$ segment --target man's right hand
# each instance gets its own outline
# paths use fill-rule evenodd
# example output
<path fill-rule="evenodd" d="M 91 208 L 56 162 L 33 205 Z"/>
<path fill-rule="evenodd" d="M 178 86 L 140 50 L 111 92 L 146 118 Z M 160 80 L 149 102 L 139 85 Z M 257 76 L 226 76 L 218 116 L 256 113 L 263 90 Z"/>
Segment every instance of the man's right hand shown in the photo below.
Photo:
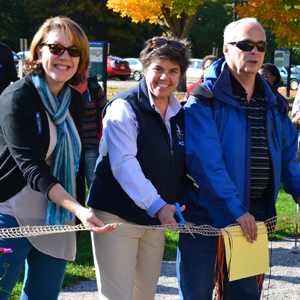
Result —
<path fill-rule="evenodd" d="M 292 120 L 293 123 L 299 132 L 300 129 L 300 115 L 298 112 L 296 115 Z"/>
<path fill-rule="evenodd" d="M 252 243 L 257 240 L 257 226 L 255 220 L 255 219 L 251 214 L 247 212 L 247 213 L 243 215 L 236 220 L 241 226 L 243 230 L 244 234 L 249 242 Z"/>

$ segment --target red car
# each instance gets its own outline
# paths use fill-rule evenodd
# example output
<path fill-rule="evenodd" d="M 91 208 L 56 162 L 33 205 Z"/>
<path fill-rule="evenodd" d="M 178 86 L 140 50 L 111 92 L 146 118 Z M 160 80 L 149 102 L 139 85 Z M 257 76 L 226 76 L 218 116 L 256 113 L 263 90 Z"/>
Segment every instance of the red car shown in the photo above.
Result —
<path fill-rule="evenodd" d="M 108 56 L 107 59 L 107 74 L 109 78 L 112 77 L 118 77 L 122 80 L 126 80 L 130 76 L 131 72 L 128 61 L 127 61 L 122 58 L 115 56 Z"/>

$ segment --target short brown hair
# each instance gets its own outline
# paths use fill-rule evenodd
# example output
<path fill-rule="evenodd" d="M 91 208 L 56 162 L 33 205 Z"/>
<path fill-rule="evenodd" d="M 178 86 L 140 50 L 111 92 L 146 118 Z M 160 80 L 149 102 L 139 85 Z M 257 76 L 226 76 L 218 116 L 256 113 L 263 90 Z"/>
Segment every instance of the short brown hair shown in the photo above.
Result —
<path fill-rule="evenodd" d="M 204 68 L 206 61 L 210 60 L 214 62 L 218 60 L 218 57 L 214 55 L 208 55 L 204 57 L 202 61 L 202 69 L 205 70 Z"/>
<path fill-rule="evenodd" d="M 89 66 L 90 62 L 89 43 L 87 38 L 83 30 L 78 24 L 67 17 L 59 16 L 58 17 L 48 18 L 44 23 L 39 29 L 35 35 L 32 41 L 30 48 L 31 57 L 25 62 L 24 71 L 29 74 L 38 74 L 39 76 L 44 77 L 44 71 L 41 62 L 38 60 L 37 47 L 41 44 L 45 42 L 50 32 L 55 30 L 59 30 L 71 40 L 74 45 L 80 48 L 82 52 L 79 63 L 77 71 L 74 76 L 70 79 L 69 83 L 72 85 L 77 85 L 84 82 L 86 79 L 86 72 Z"/>
<path fill-rule="evenodd" d="M 144 47 L 144 48 L 140 54 L 141 61 L 144 71 L 150 66 L 152 62 L 156 60 L 160 61 L 169 60 L 176 63 L 180 66 L 180 75 L 181 77 L 185 74 L 187 69 L 190 64 L 191 53 L 188 41 L 186 39 L 182 40 L 163 36 L 161 37 L 155 37 L 146 41 Z M 179 50 L 174 48 L 168 44 L 166 44 L 160 47 L 155 47 L 153 42 L 158 39 L 162 39 L 162 40 L 178 42 L 186 46 L 181 50 Z"/>

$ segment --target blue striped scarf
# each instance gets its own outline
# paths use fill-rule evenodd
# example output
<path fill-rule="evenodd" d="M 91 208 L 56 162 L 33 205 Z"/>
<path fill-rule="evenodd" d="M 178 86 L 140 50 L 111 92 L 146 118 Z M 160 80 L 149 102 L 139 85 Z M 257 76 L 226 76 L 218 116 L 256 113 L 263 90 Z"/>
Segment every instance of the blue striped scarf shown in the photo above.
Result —
<path fill-rule="evenodd" d="M 32 80 L 52 121 L 57 127 L 57 142 L 54 160 L 51 172 L 60 182 L 64 188 L 71 196 L 76 197 L 76 175 L 78 171 L 80 156 L 80 146 L 73 127 L 68 116 L 68 110 L 71 100 L 71 91 L 69 85 L 65 85 L 60 94 L 59 100 L 51 91 L 47 85 L 45 79 L 38 76 L 33 76 Z M 63 225 L 68 218 L 73 219 L 73 214 L 60 206 L 49 200 L 48 204 L 46 225 Z"/>

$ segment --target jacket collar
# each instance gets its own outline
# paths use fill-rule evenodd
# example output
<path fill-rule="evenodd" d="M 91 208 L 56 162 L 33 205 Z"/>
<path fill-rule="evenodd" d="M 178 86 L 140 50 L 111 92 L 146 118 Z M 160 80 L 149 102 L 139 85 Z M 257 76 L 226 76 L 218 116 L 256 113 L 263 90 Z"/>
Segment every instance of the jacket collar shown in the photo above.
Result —
<path fill-rule="evenodd" d="M 230 73 L 230 79 L 232 87 L 233 92 L 235 95 L 239 95 L 245 97 L 246 97 L 246 93 L 245 89 L 239 81 L 234 77 L 232 73 Z M 252 93 L 258 97 L 263 97 L 265 96 L 265 92 L 263 88 L 262 82 L 259 78 L 257 73 L 255 80 L 255 82 L 254 93 Z"/>
<path fill-rule="evenodd" d="M 237 104 L 234 97 L 231 80 L 231 74 L 228 67 L 224 56 L 217 61 L 210 67 L 205 75 L 205 80 L 204 85 L 210 89 L 216 98 L 222 101 L 232 105 L 237 106 Z M 262 90 L 266 96 L 267 106 L 277 104 L 276 96 L 271 89 L 268 84 L 263 77 L 259 74 L 256 75 L 255 92 L 259 94 Z"/>
<path fill-rule="evenodd" d="M 137 89 L 137 95 L 138 105 L 140 109 L 146 110 L 153 111 L 153 107 L 151 105 L 150 98 L 149 100 L 148 88 L 146 84 L 146 82 L 144 78 L 142 78 L 142 79 L 136 87 Z"/>

